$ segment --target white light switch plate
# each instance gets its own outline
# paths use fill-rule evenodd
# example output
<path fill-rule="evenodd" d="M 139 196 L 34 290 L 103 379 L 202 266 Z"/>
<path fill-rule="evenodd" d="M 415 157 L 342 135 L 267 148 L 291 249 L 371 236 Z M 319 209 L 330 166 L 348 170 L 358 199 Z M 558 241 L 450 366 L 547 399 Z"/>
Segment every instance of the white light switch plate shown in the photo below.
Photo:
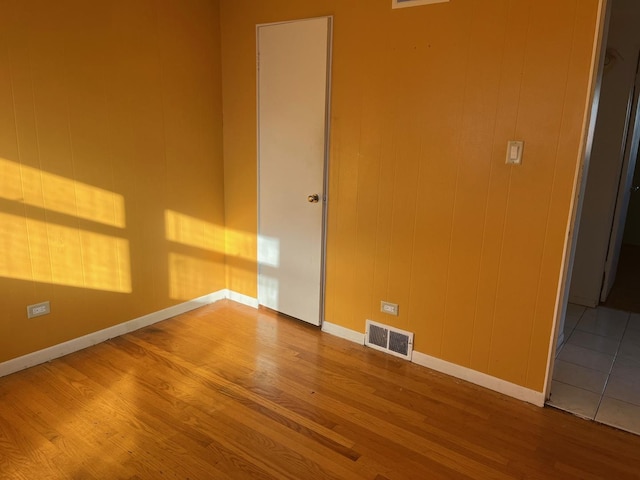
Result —
<path fill-rule="evenodd" d="M 506 163 L 513 165 L 520 165 L 522 162 L 522 158 L 524 146 L 524 141 L 508 141 Z"/>

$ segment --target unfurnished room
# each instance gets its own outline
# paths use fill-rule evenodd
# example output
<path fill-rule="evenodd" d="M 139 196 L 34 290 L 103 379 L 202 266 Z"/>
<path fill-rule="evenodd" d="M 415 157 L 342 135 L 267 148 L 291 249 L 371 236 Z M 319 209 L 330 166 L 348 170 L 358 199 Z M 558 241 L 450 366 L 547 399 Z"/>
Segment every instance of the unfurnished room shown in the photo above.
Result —
<path fill-rule="evenodd" d="M 640 177 L 635 169 L 640 141 L 640 5 L 631 0 L 0 0 L 0 479 L 293 479 L 640 479 L 640 254 Z"/>

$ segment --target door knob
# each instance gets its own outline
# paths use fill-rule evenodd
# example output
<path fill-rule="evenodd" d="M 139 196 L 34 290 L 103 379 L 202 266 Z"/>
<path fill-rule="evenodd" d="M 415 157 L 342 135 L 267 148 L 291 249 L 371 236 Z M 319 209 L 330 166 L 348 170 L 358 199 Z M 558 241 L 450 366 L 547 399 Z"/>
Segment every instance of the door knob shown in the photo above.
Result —
<path fill-rule="evenodd" d="M 640 186 L 634 185 L 633 187 L 632 185 L 631 191 L 632 193 L 636 193 L 636 192 L 640 191 Z"/>
<path fill-rule="evenodd" d="M 317 194 L 312 194 L 307 197 L 308 202 L 313 203 L 318 203 L 319 201 L 319 195 Z"/>

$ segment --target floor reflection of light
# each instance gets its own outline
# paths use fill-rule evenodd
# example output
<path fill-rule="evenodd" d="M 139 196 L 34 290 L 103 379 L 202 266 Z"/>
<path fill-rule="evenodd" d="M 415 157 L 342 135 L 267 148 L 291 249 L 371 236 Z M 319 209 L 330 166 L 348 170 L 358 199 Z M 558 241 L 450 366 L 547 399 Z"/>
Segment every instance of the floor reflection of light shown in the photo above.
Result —
<path fill-rule="evenodd" d="M 116 193 L 31 167 L 0 158 L 0 198 L 18 202 L 56 212 L 61 213 L 115 227 L 122 228 L 126 226 L 124 197 Z"/>
<path fill-rule="evenodd" d="M 256 328 L 256 337 L 260 339 L 260 343 L 270 345 L 274 345 L 277 343 L 278 335 L 278 323 L 274 319 L 266 315 L 262 315 L 258 317 Z"/>
<path fill-rule="evenodd" d="M 48 223 L 0 212 L 0 250 L 7 253 L 0 256 L 0 276 L 9 278 L 108 291 L 130 293 L 131 289 L 130 258 L 129 244 L 126 239 Z"/>

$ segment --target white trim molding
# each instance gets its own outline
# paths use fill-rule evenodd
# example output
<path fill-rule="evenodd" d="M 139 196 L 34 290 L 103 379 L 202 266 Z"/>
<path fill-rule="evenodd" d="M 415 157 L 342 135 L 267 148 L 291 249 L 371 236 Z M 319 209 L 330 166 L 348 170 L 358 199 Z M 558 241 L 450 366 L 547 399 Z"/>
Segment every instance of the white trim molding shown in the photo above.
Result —
<path fill-rule="evenodd" d="M 416 364 L 463 380 L 537 406 L 543 407 L 545 402 L 544 393 L 535 391 L 477 371 L 418 352 L 414 350 L 411 361 Z M 322 331 L 330 334 L 359 344 L 364 345 L 365 334 L 334 324 L 325 321 L 322 326 Z"/>
<path fill-rule="evenodd" d="M 228 299 L 253 308 L 258 308 L 258 299 L 224 289 L 123 323 L 1 363 L 0 364 L 0 377 L 49 361 L 139 329 L 221 300 Z M 491 376 L 415 351 L 412 356 L 412 362 L 515 398 L 539 406 L 544 406 L 544 394 Z M 322 331 L 332 335 L 361 345 L 365 344 L 365 334 L 325 321 L 322 325 Z"/>
<path fill-rule="evenodd" d="M 224 299 L 228 299 L 255 308 L 259 305 L 257 299 L 224 289 L 218 291 L 135 319 L 95 332 L 19 357 L 0 363 L 0 377 L 40 364 L 89 347 L 139 329 Z"/>
<path fill-rule="evenodd" d="M 258 309 L 259 303 L 257 298 L 252 297 L 229 290 L 224 290 L 227 299 L 253 308 Z"/>
<path fill-rule="evenodd" d="M 365 334 L 352 330 L 346 328 L 339 325 L 325 321 L 322 323 L 321 330 L 324 332 L 350 341 L 361 345 L 365 345 Z"/>
<path fill-rule="evenodd" d="M 544 393 L 535 391 L 466 367 L 462 366 L 418 352 L 413 351 L 412 361 L 417 364 L 437 371 L 469 382 L 474 384 L 538 406 L 543 407 L 545 402 Z"/>

